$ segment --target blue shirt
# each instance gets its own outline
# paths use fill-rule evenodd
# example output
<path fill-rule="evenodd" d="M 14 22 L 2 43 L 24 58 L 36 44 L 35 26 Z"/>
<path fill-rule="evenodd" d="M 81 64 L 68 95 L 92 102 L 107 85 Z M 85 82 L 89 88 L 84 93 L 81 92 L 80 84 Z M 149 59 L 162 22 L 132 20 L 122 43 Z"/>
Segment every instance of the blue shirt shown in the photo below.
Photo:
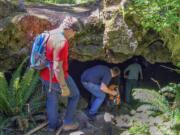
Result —
<path fill-rule="evenodd" d="M 81 81 L 94 83 L 95 84 L 99 84 L 99 85 L 103 82 L 104 84 L 109 85 L 110 82 L 112 77 L 111 75 L 110 68 L 106 66 L 102 65 L 98 65 L 96 66 L 95 66 L 86 70 L 82 75 L 81 77 Z"/>

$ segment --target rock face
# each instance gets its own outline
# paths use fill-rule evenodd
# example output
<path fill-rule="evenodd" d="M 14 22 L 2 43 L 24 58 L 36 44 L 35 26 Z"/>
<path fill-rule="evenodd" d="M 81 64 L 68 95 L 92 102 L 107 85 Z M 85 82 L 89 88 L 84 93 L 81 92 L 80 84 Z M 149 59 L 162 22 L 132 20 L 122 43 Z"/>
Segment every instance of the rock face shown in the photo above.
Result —
<path fill-rule="evenodd" d="M 120 13 L 119 8 L 120 10 L 120 5 L 118 4 L 116 5 L 115 6 L 113 2 L 112 5 L 108 5 L 108 3 L 105 3 L 104 10 L 104 18 L 105 28 L 103 41 L 104 45 L 105 48 L 108 53 L 108 60 L 111 62 L 120 62 L 124 60 L 126 56 L 126 58 L 127 58 L 134 53 L 138 45 L 138 44 L 133 32 L 126 23 L 124 19 L 123 14 Z"/>
<path fill-rule="evenodd" d="M 6 0 L 0 0 L 0 18 L 3 18 L 8 16 L 12 14 L 14 10 L 15 12 L 16 8 L 16 7 L 8 1 Z"/>
<path fill-rule="evenodd" d="M 2 28 L 0 32 L 0 60 L 1 58 L 0 65 L 1 65 L 0 69 L 1 71 L 13 68 L 17 66 L 22 59 L 23 58 L 28 55 L 29 55 L 30 50 L 32 41 L 35 35 L 47 29 L 50 29 L 51 27 L 51 23 L 45 19 L 36 16 L 32 16 L 27 14 L 22 14 L 1 20 L 5 22 L 3 26 L 0 28 Z"/>
<path fill-rule="evenodd" d="M 128 3 L 123 3 L 126 1 L 120 0 L 111 1 L 107 0 L 103 0 L 103 7 L 99 14 L 93 17 L 89 16 L 88 20 L 90 20 L 86 26 L 84 30 L 77 39 L 77 45 L 73 48 L 71 53 L 73 58 L 77 59 L 81 61 L 91 60 L 98 59 L 106 61 L 112 63 L 117 63 L 122 62 L 136 55 L 140 55 L 146 58 L 149 62 L 153 63 L 158 62 L 174 62 L 175 65 L 180 59 L 180 51 L 177 46 L 180 42 L 178 41 L 179 37 L 176 37 L 176 40 L 174 41 L 167 42 L 168 39 L 163 36 L 163 33 L 158 33 L 152 30 L 144 30 L 138 21 L 138 17 L 129 15 L 128 14 L 124 15 L 123 8 L 124 10 L 124 4 L 128 5 Z M 174 43 L 174 45 L 171 44 Z"/>
<path fill-rule="evenodd" d="M 169 50 L 164 46 L 164 42 L 161 38 L 156 32 L 152 31 L 147 31 L 142 29 L 139 22 L 138 23 L 138 18 L 135 17 L 137 16 L 124 15 L 124 8 L 125 4 L 128 5 L 128 3 L 123 3 L 126 1 L 121 0 L 118 0 L 110 2 L 108 1 L 104 1 L 104 18 L 105 26 L 104 41 L 104 45 L 109 49 L 111 53 L 110 58 L 112 59 L 114 56 L 115 61 L 120 62 L 125 61 L 123 60 L 133 56 L 134 55 L 141 55 L 147 59 L 148 61 L 152 63 L 157 62 L 166 62 L 170 61 L 171 56 Z"/>
<path fill-rule="evenodd" d="M 123 0 L 105 0 L 94 7 L 94 11 L 88 10 L 83 9 L 84 13 L 78 14 L 78 12 L 68 12 L 72 15 L 80 18 L 80 19 L 84 25 L 84 29 L 77 35 L 75 43 L 71 43 L 70 54 L 70 58 L 76 59 L 80 61 L 97 60 L 103 60 L 112 63 L 117 63 L 122 62 L 136 55 L 140 55 L 146 58 L 150 63 L 159 62 L 173 62 L 175 65 L 180 59 L 180 45 L 179 36 L 174 39 L 168 40 L 163 37 L 163 33 L 157 33 L 152 30 L 144 30 L 140 25 L 136 16 L 124 15 L 123 8 L 124 10 L 124 5 Z M 30 7 L 26 9 L 28 13 L 20 13 L 14 12 L 13 14 L 0 12 L 0 63 L 1 65 L 0 70 L 2 71 L 10 69 L 16 67 L 20 62 L 22 57 L 29 55 L 31 48 L 32 40 L 36 34 L 40 33 L 45 30 L 49 30 L 55 27 L 57 27 L 60 22 L 59 18 L 64 19 L 62 18 L 68 14 L 61 11 L 55 11 L 59 8 L 52 9 L 51 7 L 47 7 L 35 8 Z M 4 1 L 0 1 L 0 7 L 2 6 L 1 10 L 8 7 L 7 6 Z M 12 8 L 8 8 L 10 12 L 14 11 L 16 10 Z M 73 7 L 74 9 L 77 7 Z M 16 59 L 20 58 L 20 60 Z"/>

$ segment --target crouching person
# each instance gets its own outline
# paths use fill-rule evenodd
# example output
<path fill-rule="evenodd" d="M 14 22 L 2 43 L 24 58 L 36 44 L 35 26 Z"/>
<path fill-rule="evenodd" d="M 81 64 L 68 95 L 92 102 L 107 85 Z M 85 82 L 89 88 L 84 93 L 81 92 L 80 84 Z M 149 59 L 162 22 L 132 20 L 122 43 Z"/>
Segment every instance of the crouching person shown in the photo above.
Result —
<path fill-rule="evenodd" d="M 91 101 L 90 108 L 85 112 L 87 116 L 88 116 L 90 120 L 94 120 L 98 111 L 98 110 L 102 104 L 105 99 L 107 93 L 108 94 L 115 96 L 118 93 L 115 91 L 113 91 L 108 88 L 108 86 L 112 78 L 118 76 L 120 73 L 120 71 L 118 67 L 114 67 L 110 69 L 109 67 L 102 65 L 98 65 L 96 66 L 95 66 L 86 70 L 82 75 L 81 78 L 81 82 L 85 89 L 88 91 L 92 94 L 91 99 Z"/>
<path fill-rule="evenodd" d="M 46 92 L 47 99 L 46 100 L 46 106 L 48 122 L 48 127 L 49 131 L 54 131 L 58 128 L 63 124 L 63 130 L 69 131 L 70 130 L 74 130 L 78 128 L 78 124 L 74 120 L 74 116 L 79 98 L 80 95 L 77 87 L 71 76 L 68 73 L 68 57 L 69 39 L 74 38 L 75 34 L 79 27 L 79 24 L 76 18 L 72 17 L 66 17 L 60 27 L 49 32 L 50 35 L 46 46 L 46 58 L 51 64 L 50 69 L 46 68 L 40 71 L 40 75 L 42 83 Z M 68 98 L 68 102 L 64 119 L 65 120 L 61 121 L 59 116 L 58 109 L 58 99 L 60 96 L 60 92 L 62 96 L 67 96 Z M 52 69 L 52 77 L 50 77 L 50 72 Z M 52 84 L 52 86 L 49 85 Z"/>

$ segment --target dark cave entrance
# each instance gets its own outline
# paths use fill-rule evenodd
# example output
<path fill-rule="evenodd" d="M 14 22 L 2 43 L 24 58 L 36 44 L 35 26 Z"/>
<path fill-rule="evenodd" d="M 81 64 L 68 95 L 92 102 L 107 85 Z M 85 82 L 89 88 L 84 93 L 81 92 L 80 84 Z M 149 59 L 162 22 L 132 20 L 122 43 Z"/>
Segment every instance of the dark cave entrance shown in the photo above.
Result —
<path fill-rule="evenodd" d="M 152 80 L 157 80 L 161 87 L 162 87 L 170 83 L 179 83 L 180 81 L 180 75 L 174 71 L 167 68 L 167 67 L 174 68 L 178 68 L 176 67 L 170 63 L 158 63 L 152 64 L 145 60 L 145 58 L 141 56 L 134 56 L 134 57 L 122 63 L 116 64 L 108 63 L 104 61 L 97 60 L 85 62 L 81 62 L 76 60 L 71 60 L 69 64 L 69 72 L 75 81 L 79 89 L 81 94 L 84 98 L 89 99 L 89 93 L 85 90 L 84 89 L 80 81 L 81 74 L 87 69 L 96 65 L 105 65 L 109 67 L 117 66 L 119 67 L 121 71 L 121 75 L 119 78 L 121 82 L 120 84 L 123 86 L 123 91 L 122 96 L 124 97 L 125 84 L 125 80 L 123 77 L 123 72 L 128 65 L 132 63 L 133 59 L 136 58 L 138 59 L 138 63 L 141 65 L 143 73 L 143 81 L 139 81 L 139 87 L 144 88 L 154 89 L 158 90 L 159 88 L 157 84 Z"/>

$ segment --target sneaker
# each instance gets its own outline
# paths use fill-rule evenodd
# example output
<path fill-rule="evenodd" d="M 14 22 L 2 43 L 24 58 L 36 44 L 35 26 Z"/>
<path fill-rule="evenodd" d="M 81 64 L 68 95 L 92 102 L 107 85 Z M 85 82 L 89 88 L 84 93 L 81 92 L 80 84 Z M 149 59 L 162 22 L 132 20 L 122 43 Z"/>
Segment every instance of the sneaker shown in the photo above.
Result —
<path fill-rule="evenodd" d="M 77 130 L 79 127 L 79 123 L 74 123 L 72 124 L 64 124 L 63 126 L 63 130 L 66 131 L 70 131 Z"/>

